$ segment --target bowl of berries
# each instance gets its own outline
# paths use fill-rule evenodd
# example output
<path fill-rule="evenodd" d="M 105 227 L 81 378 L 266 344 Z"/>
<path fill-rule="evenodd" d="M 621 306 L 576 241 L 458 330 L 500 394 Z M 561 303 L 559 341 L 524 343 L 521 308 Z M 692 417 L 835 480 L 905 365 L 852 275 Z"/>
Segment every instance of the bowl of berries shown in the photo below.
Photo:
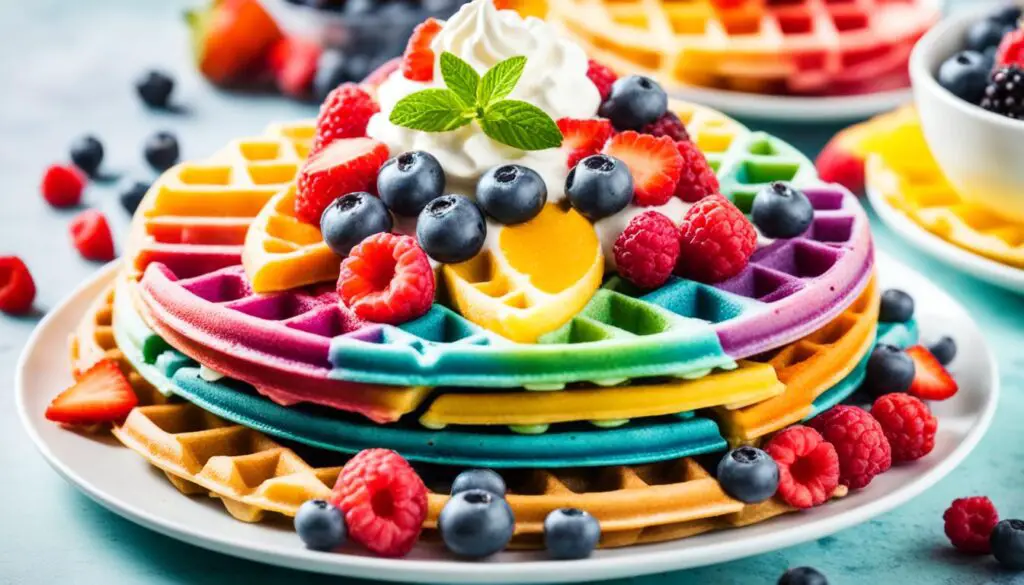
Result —
<path fill-rule="evenodd" d="M 916 45 L 910 60 L 910 69 L 915 99 L 928 145 L 948 179 L 964 198 L 982 204 L 1008 219 L 1024 220 L 1024 166 L 1019 164 L 1024 158 L 1024 31 L 1019 27 L 1023 9 L 1015 4 L 1004 4 L 998 7 L 953 16 L 929 31 Z"/>

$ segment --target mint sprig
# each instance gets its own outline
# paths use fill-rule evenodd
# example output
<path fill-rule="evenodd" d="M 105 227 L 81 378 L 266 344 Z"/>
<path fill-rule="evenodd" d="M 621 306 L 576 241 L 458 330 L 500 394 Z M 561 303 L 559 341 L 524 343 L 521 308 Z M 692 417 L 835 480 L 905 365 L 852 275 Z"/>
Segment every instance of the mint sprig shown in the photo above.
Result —
<path fill-rule="evenodd" d="M 522 76 L 526 63 L 526 57 L 518 56 L 501 61 L 490 69 L 481 77 L 469 64 L 450 52 L 443 52 L 440 59 L 441 74 L 446 87 L 423 90 L 410 95 L 397 102 L 388 119 L 395 125 L 427 132 L 446 132 L 454 130 L 476 120 L 485 134 L 493 140 L 521 150 L 540 150 L 561 146 L 562 136 L 554 120 L 538 107 L 523 101 L 507 99 Z"/>

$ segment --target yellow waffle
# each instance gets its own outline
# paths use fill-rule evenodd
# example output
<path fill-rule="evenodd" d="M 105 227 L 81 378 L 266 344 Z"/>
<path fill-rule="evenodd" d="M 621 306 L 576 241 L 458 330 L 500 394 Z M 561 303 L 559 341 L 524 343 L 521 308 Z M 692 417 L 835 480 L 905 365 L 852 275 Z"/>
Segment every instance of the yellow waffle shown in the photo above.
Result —
<path fill-rule="evenodd" d="M 246 232 L 253 219 L 272 196 L 280 192 L 293 182 L 299 165 L 306 155 L 313 128 L 311 123 L 274 124 L 263 137 L 236 140 L 204 162 L 181 163 L 164 173 L 152 186 L 136 212 L 126 248 L 131 274 L 137 277 L 149 263 L 156 261 L 171 265 L 179 275 L 203 273 L 239 262 Z"/>
<path fill-rule="evenodd" d="M 860 127 L 870 138 L 870 142 L 862 147 L 867 155 L 865 176 L 867 186 L 918 225 L 957 246 L 976 254 L 1016 268 L 1024 268 L 1024 224 L 1005 219 L 983 206 L 963 200 L 945 177 L 927 146 L 916 111 L 909 108 L 866 122 Z"/>
<path fill-rule="evenodd" d="M 683 538 L 711 530 L 755 523 L 793 510 L 776 499 L 748 506 L 727 496 L 714 478 L 694 460 L 688 458 L 656 464 L 630 467 L 503 472 L 509 488 L 507 499 L 517 519 L 513 548 L 541 548 L 544 519 L 551 510 L 569 505 L 587 510 L 601 521 L 603 548 Z M 315 467 L 294 451 L 256 431 L 225 422 L 189 403 L 138 407 L 114 433 L 121 442 L 161 470 L 180 491 L 191 496 L 207 494 L 221 499 L 232 516 L 246 522 L 259 522 L 270 512 L 292 517 L 304 500 L 328 497 L 344 460 L 323 452 L 308 453 L 307 458 L 327 457 L 329 465 Z M 430 488 L 428 518 L 424 524 L 429 536 L 436 532 L 437 518 L 446 501 L 452 471 L 428 468 L 421 470 Z M 847 490 L 840 486 L 834 495 L 843 496 Z"/>
<path fill-rule="evenodd" d="M 785 391 L 770 399 L 738 409 L 716 408 L 715 415 L 724 437 L 732 444 L 747 444 L 804 419 L 811 414 L 814 399 L 849 375 L 872 347 L 878 319 L 880 292 L 874 277 L 861 296 L 844 312 L 824 327 L 797 341 L 758 359 L 773 367 L 779 378 L 785 385 Z"/>

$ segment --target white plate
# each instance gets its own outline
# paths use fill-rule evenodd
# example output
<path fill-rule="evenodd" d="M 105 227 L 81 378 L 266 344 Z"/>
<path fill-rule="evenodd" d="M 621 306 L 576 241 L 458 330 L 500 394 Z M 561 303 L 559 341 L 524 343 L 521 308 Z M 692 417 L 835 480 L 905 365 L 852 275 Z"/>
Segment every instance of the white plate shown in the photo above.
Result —
<path fill-rule="evenodd" d="M 981 280 L 1017 293 L 1024 294 L 1024 270 L 1000 263 L 957 246 L 930 232 L 913 221 L 886 201 L 879 191 L 871 186 L 870 181 L 865 190 L 872 207 L 883 222 L 901 237 L 915 247 L 941 261 Z"/>
<path fill-rule="evenodd" d="M 786 96 L 767 95 L 689 86 L 673 86 L 668 91 L 674 97 L 708 106 L 737 117 L 788 122 L 835 122 L 865 119 L 894 109 L 913 100 L 910 88 L 851 96 L 821 97 Z"/>
<path fill-rule="evenodd" d="M 106 508 L 148 528 L 198 546 L 270 564 L 353 577 L 429 583 L 526 583 L 577 582 L 648 574 L 724 562 L 817 539 L 868 520 L 911 500 L 949 473 L 975 447 L 989 425 L 996 406 L 998 392 L 996 366 L 982 334 L 964 308 L 921 275 L 880 253 L 878 262 L 884 287 L 900 287 L 916 297 L 919 321 L 927 338 L 949 333 L 957 340 L 961 353 L 954 365 L 962 390 L 955 398 L 934 407 L 940 422 L 934 453 L 911 465 L 897 467 L 876 479 L 868 488 L 839 501 L 802 513 L 789 515 L 746 528 L 711 533 L 679 541 L 598 552 L 588 560 L 568 562 L 545 561 L 540 553 L 502 553 L 485 564 L 454 560 L 438 546 L 420 545 L 407 559 L 391 560 L 353 554 L 307 552 L 288 526 L 246 524 L 233 519 L 212 499 L 184 497 L 159 473 L 132 452 L 111 441 L 81 436 L 44 420 L 43 413 L 50 398 L 70 383 L 66 346 L 67 337 L 88 305 L 114 274 L 114 264 L 84 284 L 42 321 L 26 346 L 16 373 L 16 402 L 22 422 L 38 448 L 58 473 Z"/>

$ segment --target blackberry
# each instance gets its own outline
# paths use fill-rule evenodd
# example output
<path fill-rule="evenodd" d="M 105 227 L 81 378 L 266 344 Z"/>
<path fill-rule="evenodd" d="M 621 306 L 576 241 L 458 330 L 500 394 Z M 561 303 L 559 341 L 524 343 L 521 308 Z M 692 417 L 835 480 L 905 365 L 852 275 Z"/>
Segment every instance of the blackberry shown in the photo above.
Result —
<path fill-rule="evenodd" d="M 1016 65 L 1011 65 L 998 70 L 993 74 L 980 104 L 982 108 L 1013 119 L 1024 119 L 1024 69 Z"/>

